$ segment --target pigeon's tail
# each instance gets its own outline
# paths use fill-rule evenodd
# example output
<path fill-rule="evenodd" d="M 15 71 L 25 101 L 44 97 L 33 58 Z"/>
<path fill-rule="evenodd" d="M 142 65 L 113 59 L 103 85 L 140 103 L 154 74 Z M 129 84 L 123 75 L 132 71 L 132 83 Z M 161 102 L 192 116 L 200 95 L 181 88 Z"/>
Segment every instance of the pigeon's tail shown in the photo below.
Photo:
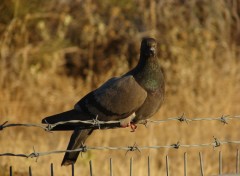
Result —
<path fill-rule="evenodd" d="M 89 120 L 94 118 L 94 116 L 90 115 L 78 110 L 73 109 L 71 110 L 50 116 L 43 119 L 42 118 L 42 123 L 47 124 L 57 124 L 56 126 L 52 126 L 51 131 L 71 130 L 75 130 L 77 127 L 84 126 L 84 123 L 71 122 L 69 121 L 80 120 Z M 85 126 L 86 128 L 86 125 Z"/>
<path fill-rule="evenodd" d="M 73 120 L 88 120 L 92 118 L 91 116 L 90 118 L 91 115 L 85 113 L 79 110 L 72 109 L 72 110 L 67 111 L 57 114 L 47 117 L 43 119 L 42 118 L 42 123 L 49 124 L 53 124 L 55 123 L 68 121 Z"/>
<path fill-rule="evenodd" d="M 93 131 L 93 129 L 87 129 L 85 130 L 74 130 L 67 148 L 67 150 L 72 150 L 80 148 L 88 137 Z M 66 152 L 62 162 L 62 165 L 66 165 L 64 166 L 70 165 L 75 163 L 77 159 L 80 152 L 81 151 L 76 151 L 78 152 Z"/>
<path fill-rule="evenodd" d="M 90 115 L 83 112 L 82 111 L 73 109 L 65 112 L 47 117 L 42 120 L 42 123 L 47 124 L 55 124 L 57 123 L 58 125 L 51 128 L 51 131 L 58 130 L 74 130 L 68 145 L 67 150 L 72 150 L 80 148 L 84 143 L 89 135 L 93 132 L 93 129 L 81 129 L 82 126 L 86 127 L 86 124 L 82 123 L 72 123 L 68 121 L 77 120 L 88 120 L 93 118 L 94 117 Z M 74 164 L 76 161 L 80 152 L 81 151 L 77 152 L 66 152 L 64 158 L 62 162 L 62 165 L 67 165 Z"/>

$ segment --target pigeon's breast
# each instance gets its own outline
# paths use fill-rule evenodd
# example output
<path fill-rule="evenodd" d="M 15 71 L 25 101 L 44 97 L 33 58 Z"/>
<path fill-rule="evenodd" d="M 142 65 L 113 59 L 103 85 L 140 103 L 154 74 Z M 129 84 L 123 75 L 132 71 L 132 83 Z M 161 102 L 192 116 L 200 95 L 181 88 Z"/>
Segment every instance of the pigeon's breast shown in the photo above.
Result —
<path fill-rule="evenodd" d="M 136 116 L 133 121 L 136 122 L 140 121 L 141 120 L 145 120 L 149 118 L 155 114 L 160 108 L 164 100 L 165 88 L 165 84 L 163 75 L 160 69 L 158 72 L 153 73 L 148 73 L 144 75 L 139 79 L 139 83 L 147 92 L 147 97 L 143 104 L 136 112 Z"/>
<path fill-rule="evenodd" d="M 147 97 L 145 101 L 141 107 L 136 111 L 136 116 L 133 121 L 136 122 L 140 121 L 141 120 L 145 120 L 149 118 L 155 114 L 160 108 L 163 102 L 164 98 L 164 93 L 160 90 L 156 90 L 158 91 L 150 92 L 149 92 Z"/>

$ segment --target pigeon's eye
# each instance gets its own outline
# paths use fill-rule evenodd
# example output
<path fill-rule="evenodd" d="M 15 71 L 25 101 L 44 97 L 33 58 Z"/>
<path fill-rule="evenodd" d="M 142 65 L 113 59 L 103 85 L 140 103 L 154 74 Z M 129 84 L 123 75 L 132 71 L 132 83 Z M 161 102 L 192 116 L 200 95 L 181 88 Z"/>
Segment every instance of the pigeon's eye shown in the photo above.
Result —
<path fill-rule="evenodd" d="M 152 47 L 156 47 L 156 45 L 158 44 L 154 43 L 153 42 Z"/>
<path fill-rule="evenodd" d="M 156 48 L 156 45 L 152 44 L 151 43 L 148 47 L 149 49 Z"/>
<path fill-rule="evenodd" d="M 156 43 L 150 42 L 152 43 L 148 43 L 149 48 L 153 48 L 151 47 L 156 48 Z"/>

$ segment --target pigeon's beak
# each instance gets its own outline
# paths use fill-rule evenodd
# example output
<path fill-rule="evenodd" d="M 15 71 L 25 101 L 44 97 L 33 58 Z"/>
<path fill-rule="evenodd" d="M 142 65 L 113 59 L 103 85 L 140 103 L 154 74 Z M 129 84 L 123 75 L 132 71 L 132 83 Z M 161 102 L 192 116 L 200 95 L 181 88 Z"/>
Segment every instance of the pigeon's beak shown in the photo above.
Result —
<path fill-rule="evenodd" d="M 151 47 L 150 50 L 150 54 L 154 56 L 156 52 L 156 51 L 155 47 Z"/>

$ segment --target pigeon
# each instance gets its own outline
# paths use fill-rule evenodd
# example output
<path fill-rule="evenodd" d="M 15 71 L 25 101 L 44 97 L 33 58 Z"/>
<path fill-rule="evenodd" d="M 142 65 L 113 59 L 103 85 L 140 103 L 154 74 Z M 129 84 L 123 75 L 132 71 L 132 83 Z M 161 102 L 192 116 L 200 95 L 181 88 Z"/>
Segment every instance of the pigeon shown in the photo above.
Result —
<path fill-rule="evenodd" d="M 164 100 L 165 88 L 164 78 L 159 61 L 156 55 L 157 51 L 157 43 L 155 39 L 147 37 L 142 39 L 140 50 L 140 58 L 138 63 L 133 69 L 119 77 L 114 77 L 105 82 L 102 86 L 92 91 L 86 95 L 76 103 L 73 109 L 65 112 L 47 117 L 42 120 L 42 123 L 49 124 L 53 124 L 59 122 L 74 120 L 88 120 L 97 119 L 101 121 L 120 121 L 120 126 L 125 127 L 130 126 L 133 131 L 137 128 L 136 124 L 142 121 L 145 121 L 155 114 L 160 108 Z M 88 137 L 96 129 L 82 129 L 77 126 L 74 129 L 68 145 L 67 150 L 72 150 L 82 147 Z M 77 152 L 66 152 L 61 165 L 70 165 L 75 163 L 80 152 L 76 151 Z"/>

